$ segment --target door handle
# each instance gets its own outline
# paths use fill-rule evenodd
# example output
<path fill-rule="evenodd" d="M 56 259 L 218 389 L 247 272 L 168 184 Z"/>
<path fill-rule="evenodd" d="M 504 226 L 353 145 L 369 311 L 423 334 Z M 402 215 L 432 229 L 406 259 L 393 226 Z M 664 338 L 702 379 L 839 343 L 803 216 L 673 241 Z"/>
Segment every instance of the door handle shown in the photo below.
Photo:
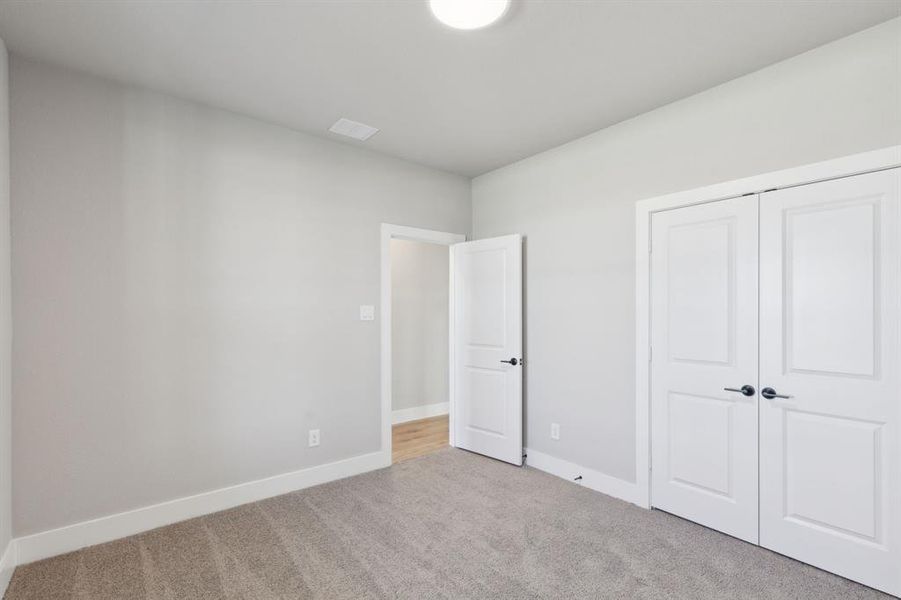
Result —
<path fill-rule="evenodd" d="M 517 366 L 515 365 L 519 364 L 519 360 L 516 358 L 512 358 L 509 360 L 502 360 L 499 362 L 511 364 L 513 366 Z"/>
<path fill-rule="evenodd" d="M 725 391 L 736 392 L 740 393 L 748 397 L 754 396 L 756 392 L 755 388 L 750 385 L 743 385 L 740 389 L 736 388 L 724 388 Z"/>
<path fill-rule="evenodd" d="M 778 394 L 772 387 L 766 387 L 761 390 L 761 394 L 764 398 L 769 399 L 777 398 L 784 399 L 789 399 L 793 397 L 790 395 L 786 395 Z"/>

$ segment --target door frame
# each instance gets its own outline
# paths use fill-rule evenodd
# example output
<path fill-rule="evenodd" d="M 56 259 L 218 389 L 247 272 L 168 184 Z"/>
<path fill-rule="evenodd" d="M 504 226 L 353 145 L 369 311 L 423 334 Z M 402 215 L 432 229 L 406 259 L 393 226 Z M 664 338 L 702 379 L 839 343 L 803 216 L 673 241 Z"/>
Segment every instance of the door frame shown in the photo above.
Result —
<path fill-rule="evenodd" d="M 392 374 L 392 293 L 392 274 L 390 248 L 392 239 L 422 242 L 448 246 L 466 241 L 466 235 L 383 223 L 380 227 L 380 314 L 381 318 L 380 331 L 380 367 L 381 436 L 380 449 L 385 466 L 392 465 Z M 452 368 L 454 343 L 453 336 L 453 271 L 449 256 L 448 268 L 449 286 L 449 316 L 448 331 L 449 353 L 451 369 L 449 373 L 449 418 L 453 419 Z M 449 434 L 453 446 L 453 424 L 451 421 Z"/>
<path fill-rule="evenodd" d="M 657 212 L 724 200 L 751 194 L 755 194 L 893 168 L 901 166 L 901 144 L 881 149 L 758 175 L 643 200 L 636 203 L 636 261 L 635 265 L 636 285 L 636 341 L 635 348 L 636 370 L 635 390 L 636 488 L 635 501 L 642 507 L 650 509 L 652 505 L 650 482 L 651 431 L 650 414 L 650 270 L 651 216 Z"/>

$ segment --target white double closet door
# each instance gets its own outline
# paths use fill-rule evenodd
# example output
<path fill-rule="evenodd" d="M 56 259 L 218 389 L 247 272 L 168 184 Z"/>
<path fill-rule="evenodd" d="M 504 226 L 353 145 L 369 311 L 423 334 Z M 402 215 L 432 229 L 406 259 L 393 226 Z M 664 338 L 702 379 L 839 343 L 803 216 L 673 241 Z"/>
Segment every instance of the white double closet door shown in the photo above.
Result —
<path fill-rule="evenodd" d="M 651 285 L 651 477 L 653 506 L 896 595 L 901 594 L 901 253 L 901 171 L 893 169 L 656 213 L 652 218 Z"/>

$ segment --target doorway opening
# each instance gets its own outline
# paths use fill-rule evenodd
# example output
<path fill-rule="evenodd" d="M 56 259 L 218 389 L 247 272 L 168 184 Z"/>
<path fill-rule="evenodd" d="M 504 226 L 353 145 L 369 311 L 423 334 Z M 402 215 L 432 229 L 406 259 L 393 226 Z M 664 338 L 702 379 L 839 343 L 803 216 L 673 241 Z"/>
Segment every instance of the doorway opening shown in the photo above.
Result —
<path fill-rule="evenodd" d="M 446 447 L 449 442 L 449 248 L 445 245 L 402 239 L 391 239 L 390 245 L 392 302 L 392 462 L 396 463 L 428 454 Z"/>
<path fill-rule="evenodd" d="M 382 447 L 387 465 L 429 454 L 453 444 L 450 423 L 450 363 L 452 352 L 450 329 L 451 278 L 450 273 L 450 245 L 465 241 L 463 235 L 382 224 Z"/>

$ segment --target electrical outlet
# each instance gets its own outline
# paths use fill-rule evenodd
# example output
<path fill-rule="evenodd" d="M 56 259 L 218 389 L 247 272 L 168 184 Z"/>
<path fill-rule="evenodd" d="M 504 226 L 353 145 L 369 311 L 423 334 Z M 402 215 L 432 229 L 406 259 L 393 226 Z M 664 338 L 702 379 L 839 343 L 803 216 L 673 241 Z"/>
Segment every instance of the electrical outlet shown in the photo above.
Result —
<path fill-rule="evenodd" d="M 560 440 L 560 425 L 557 423 L 551 423 L 551 431 L 550 435 L 553 440 Z"/>
<path fill-rule="evenodd" d="M 315 447 L 320 445 L 320 429 L 310 429 L 308 436 L 308 443 L 309 447 Z"/>

